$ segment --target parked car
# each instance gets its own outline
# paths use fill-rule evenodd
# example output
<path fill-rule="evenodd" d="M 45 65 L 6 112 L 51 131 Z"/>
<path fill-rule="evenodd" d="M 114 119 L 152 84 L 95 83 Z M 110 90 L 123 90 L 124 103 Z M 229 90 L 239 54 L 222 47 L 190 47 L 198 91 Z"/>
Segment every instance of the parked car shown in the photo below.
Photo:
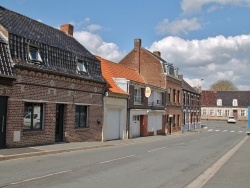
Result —
<path fill-rule="evenodd" d="M 236 120 L 234 116 L 230 116 L 227 118 L 227 122 L 230 123 L 236 123 Z"/>

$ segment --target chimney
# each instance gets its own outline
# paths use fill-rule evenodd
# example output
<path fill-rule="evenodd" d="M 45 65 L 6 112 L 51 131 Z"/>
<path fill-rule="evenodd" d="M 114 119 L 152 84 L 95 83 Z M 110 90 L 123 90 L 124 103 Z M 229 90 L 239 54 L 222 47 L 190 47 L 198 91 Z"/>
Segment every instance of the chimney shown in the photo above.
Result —
<path fill-rule="evenodd" d="M 156 56 L 161 57 L 161 52 L 159 51 L 154 51 L 153 54 L 158 55 Z"/>
<path fill-rule="evenodd" d="M 179 79 L 183 79 L 183 75 L 181 74 L 179 75 L 178 76 Z"/>
<path fill-rule="evenodd" d="M 139 47 L 140 49 L 141 45 L 141 39 L 137 38 L 139 39 L 134 39 L 134 48 Z"/>
<path fill-rule="evenodd" d="M 64 24 L 60 26 L 61 31 L 62 31 L 71 36 L 73 36 L 73 32 L 74 26 L 70 24 Z"/>

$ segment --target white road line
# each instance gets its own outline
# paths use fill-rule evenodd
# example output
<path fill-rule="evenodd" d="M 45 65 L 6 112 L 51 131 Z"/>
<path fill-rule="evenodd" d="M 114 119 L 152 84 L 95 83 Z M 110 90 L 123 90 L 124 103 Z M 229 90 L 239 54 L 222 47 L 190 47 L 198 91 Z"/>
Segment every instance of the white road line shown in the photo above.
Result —
<path fill-rule="evenodd" d="M 228 160 L 232 157 L 235 153 L 246 141 L 249 137 L 250 136 L 247 136 L 242 140 L 234 147 L 222 157 L 205 171 L 192 182 L 185 188 L 202 188 L 217 172 L 227 161 Z"/>
<path fill-rule="evenodd" d="M 214 131 L 219 132 L 221 130 L 216 130 Z"/>
<path fill-rule="evenodd" d="M 213 131 L 213 129 L 209 129 L 208 131 L 211 132 L 209 131 Z"/>
<path fill-rule="evenodd" d="M 131 156 L 127 156 L 123 157 L 110 160 L 101 162 L 99 163 L 102 164 L 107 163 L 119 160 L 128 158 L 136 156 L 134 155 L 129 155 Z"/>
<path fill-rule="evenodd" d="M 231 132 L 230 130 L 231 133 L 236 132 L 232 130 Z"/>
<path fill-rule="evenodd" d="M 24 180 L 17 182 L 11 183 L 8 185 L 15 185 L 23 183 L 32 181 L 44 178 L 51 177 L 52 176 L 61 174 L 70 172 L 73 170 L 69 170 L 67 171 L 63 171 L 59 172 L 46 175 L 42 176 L 29 179 Z"/>
<path fill-rule="evenodd" d="M 229 130 L 223 130 L 223 132 L 227 132 Z"/>
<path fill-rule="evenodd" d="M 147 151 L 147 152 L 151 152 L 163 149 L 167 148 L 166 147 L 163 147 L 159 148 Z"/>
<path fill-rule="evenodd" d="M 208 127 L 204 127 L 204 129 L 208 129 Z"/>

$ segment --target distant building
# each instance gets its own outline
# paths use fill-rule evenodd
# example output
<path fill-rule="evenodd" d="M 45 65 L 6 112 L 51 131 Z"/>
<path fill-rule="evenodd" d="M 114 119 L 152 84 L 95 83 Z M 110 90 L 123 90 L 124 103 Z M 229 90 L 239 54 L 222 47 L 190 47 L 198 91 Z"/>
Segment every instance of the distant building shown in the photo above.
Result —
<path fill-rule="evenodd" d="M 248 106 L 250 106 L 250 91 L 202 91 L 201 110 L 201 119 L 206 120 L 226 120 L 228 116 L 234 116 L 236 120 L 243 121 L 249 120 L 248 119 Z"/>

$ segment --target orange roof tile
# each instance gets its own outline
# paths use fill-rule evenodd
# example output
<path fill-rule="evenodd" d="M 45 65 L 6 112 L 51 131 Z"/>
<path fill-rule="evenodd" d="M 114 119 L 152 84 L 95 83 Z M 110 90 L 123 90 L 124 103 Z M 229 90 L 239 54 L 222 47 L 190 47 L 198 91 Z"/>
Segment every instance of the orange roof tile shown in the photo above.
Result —
<path fill-rule="evenodd" d="M 126 92 L 119 87 L 118 87 L 113 78 L 125 78 L 128 80 L 137 81 L 135 82 L 146 83 L 136 70 L 129 68 L 126 67 L 120 64 L 115 63 L 105 59 L 99 56 L 96 56 L 97 58 L 101 63 L 101 68 L 103 77 L 104 77 L 108 84 L 108 90 L 114 93 L 124 94 L 128 94 Z"/>

